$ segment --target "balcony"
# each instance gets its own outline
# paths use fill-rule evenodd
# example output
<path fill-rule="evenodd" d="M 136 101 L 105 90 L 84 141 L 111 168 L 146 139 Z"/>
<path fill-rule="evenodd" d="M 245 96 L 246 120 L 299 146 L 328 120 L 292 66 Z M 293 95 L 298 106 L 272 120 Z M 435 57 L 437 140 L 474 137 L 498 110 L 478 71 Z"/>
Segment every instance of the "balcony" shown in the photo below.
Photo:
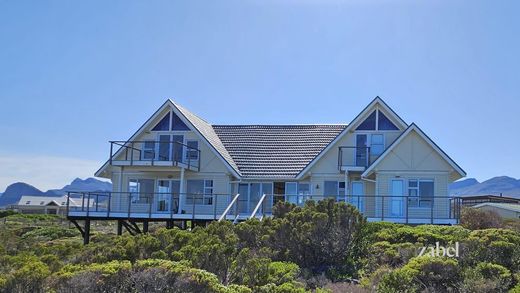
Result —
<path fill-rule="evenodd" d="M 130 219 L 144 221 L 193 220 L 205 221 L 228 220 L 236 222 L 254 218 L 262 218 L 272 216 L 272 207 L 278 201 L 286 201 L 302 207 L 306 201 L 312 200 L 317 201 L 332 198 L 339 202 L 345 202 L 355 207 L 370 221 L 385 221 L 410 224 L 455 224 L 459 222 L 462 203 L 461 197 L 439 196 L 427 198 L 420 198 L 408 196 L 376 195 L 336 195 L 328 196 L 307 194 L 303 195 L 280 195 L 266 194 L 256 197 L 249 197 L 238 194 L 205 194 L 183 193 L 147 193 L 125 192 L 68 192 L 67 215 L 70 220 L 85 219 L 112 220 Z"/>
<path fill-rule="evenodd" d="M 110 155 L 109 164 L 115 166 L 157 166 L 178 167 L 188 169 L 194 171 L 200 171 L 200 161 L 201 153 L 198 148 L 176 141 L 159 140 L 161 141 L 148 140 L 144 141 L 110 141 Z"/>
<path fill-rule="evenodd" d="M 369 147 L 342 146 L 340 145 L 338 155 L 338 169 L 344 171 L 363 171 L 369 166 L 372 160 Z"/>

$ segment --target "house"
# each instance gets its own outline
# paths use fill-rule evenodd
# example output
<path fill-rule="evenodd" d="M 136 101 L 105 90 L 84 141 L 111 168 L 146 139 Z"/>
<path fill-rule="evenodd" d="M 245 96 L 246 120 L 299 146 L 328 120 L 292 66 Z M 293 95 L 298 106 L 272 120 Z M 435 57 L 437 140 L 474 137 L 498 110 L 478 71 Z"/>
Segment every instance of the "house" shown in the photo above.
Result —
<path fill-rule="evenodd" d="M 462 207 L 463 206 L 470 207 L 482 203 L 503 203 L 520 204 L 520 198 L 509 197 L 500 195 L 501 196 L 493 195 L 464 195 L 460 197 Z"/>
<path fill-rule="evenodd" d="M 355 205 L 370 221 L 386 221 L 415 224 L 429 223 L 438 224 L 454 224 L 458 222 L 460 199 L 448 196 L 448 184 L 465 176 L 465 172 L 429 137 L 414 123 L 408 124 L 380 98 L 376 97 L 348 124 L 280 125 L 213 125 L 169 99 L 128 139 L 123 141 L 111 141 L 109 158 L 94 175 L 113 180 L 113 191 L 105 194 L 94 193 L 70 194 L 83 197 L 87 205 L 69 209 L 68 216 L 86 236 L 90 219 L 118 220 L 118 233 L 125 227 L 131 232 L 140 232 L 136 222 L 142 222 L 146 232 L 149 221 L 166 221 L 168 228 L 179 221 L 184 226 L 189 219 L 192 223 L 216 220 L 240 221 L 252 217 L 269 216 L 273 205 L 280 200 L 300 205 L 306 201 L 330 198 Z M 87 206 L 92 200 L 97 201 L 94 209 Z M 76 220 L 86 220 L 83 229 Z"/>
<path fill-rule="evenodd" d="M 24 214 L 46 214 L 65 215 L 67 210 L 67 201 L 71 207 L 80 207 L 86 204 L 81 202 L 83 200 L 80 198 L 71 198 L 69 201 L 67 196 L 35 196 L 23 195 L 20 199 L 17 204 L 12 206 L 12 209 Z M 90 207 L 94 207 L 96 202 L 92 201 L 90 204 Z"/>
<path fill-rule="evenodd" d="M 501 217 L 505 219 L 520 219 L 520 204 L 507 203 L 484 202 L 486 203 L 481 203 L 473 206 L 473 208 L 485 211 L 492 211 L 496 213 Z"/>

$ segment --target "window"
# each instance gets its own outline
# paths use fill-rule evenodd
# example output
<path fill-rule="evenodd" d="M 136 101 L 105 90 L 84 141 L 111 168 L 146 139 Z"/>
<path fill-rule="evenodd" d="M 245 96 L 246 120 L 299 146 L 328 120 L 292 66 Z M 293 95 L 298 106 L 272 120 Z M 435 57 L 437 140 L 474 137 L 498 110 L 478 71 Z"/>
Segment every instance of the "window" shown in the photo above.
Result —
<path fill-rule="evenodd" d="M 309 194 L 310 196 L 310 184 L 308 183 L 290 182 L 286 182 L 285 193 L 286 191 L 286 200 L 291 203 L 299 204 L 303 204 L 303 203 L 307 198 Z"/>
<path fill-rule="evenodd" d="M 185 131 L 190 130 L 188 126 L 174 113 L 170 112 L 164 116 L 159 123 L 155 125 L 152 129 L 152 131 Z M 170 119 L 171 121 L 171 126 L 170 123 Z"/>
<path fill-rule="evenodd" d="M 193 204 L 193 203 L 201 205 L 211 205 L 213 200 L 213 180 L 187 180 L 187 190 L 186 203 L 189 204 Z"/>
<path fill-rule="evenodd" d="M 372 156 L 378 156 L 382 154 L 384 150 L 384 135 L 382 134 L 372 134 L 371 137 L 370 152 Z"/>
<path fill-rule="evenodd" d="M 333 181 L 324 181 L 324 194 L 323 194 L 325 198 L 329 197 L 330 198 L 336 198 L 340 196 L 344 197 L 345 195 L 345 182 Z"/>
<path fill-rule="evenodd" d="M 186 143 L 187 147 L 186 152 L 186 160 L 192 162 L 198 160 L 198 154 L 199 156 L 198 147 L 198 141 L 194 140 L 188 140 Z"/>
<path fill-rule="evenodd" d="M 165 115 L 158 124 L 156 124 L 152 131 L 169 131 L 170 129 L 170 113 L 169 113 Z"/>
<path fill-rule="evenodd" d="M 177 115 L 173 114 L 172 121 L 172 130 L 177 130 L 181 131 L 190 130 L 188 127 Z"/>
<path fill-rule="evenodd" d="M 28 205 L 32 202 L 29 200 L 28 202 L 27 200 L 25 204 Z"/>
<path fill-rule="evenodd" d="M 358 130 L 399 130 L 399 129 L 395 124 L 390 121 L 390 119 L 379 110 L 375 110 L 355 129 Z"/>
<path fill-rule="evenodd" d="M 409 207 L 431 207 L 433 203 L 434 191 L 434 180 L 427 180 L 409 179 L 408 182 L 408 197 L 409 195 L 408 203 Z"/>
<path fill-rule="evenodd" d="M 374 111 L 355 129 L 358 130 L 376 130 L 376 111 Z"/>
<path fill-rule="evenodd" d="M 131 202 L 134 203 L 149 203 L 153 196 L 154 190 L 154 179 L 130 179 L 129 184 L 128 191 L 130 192 Z"/>
<path fill-rule="evenodd" d="M 378 111 L 378 130 L 398 130 L 397 126 L 390 121 L 381 111 Z"/>
<path fill-rule="evenodd" d="M 155 159 L 155 141 L 149 141 L 151 140 L 143 142 L 143 146 L 142 159 L 145 160 L 151 160 Z"/>

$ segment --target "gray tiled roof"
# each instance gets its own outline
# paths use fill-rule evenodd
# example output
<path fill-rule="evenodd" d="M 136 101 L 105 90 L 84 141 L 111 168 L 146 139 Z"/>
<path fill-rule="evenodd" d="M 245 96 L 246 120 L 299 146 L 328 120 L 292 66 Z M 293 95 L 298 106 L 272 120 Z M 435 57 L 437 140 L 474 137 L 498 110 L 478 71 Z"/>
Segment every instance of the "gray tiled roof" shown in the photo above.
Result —
<path fill-rule="evenodd" d="M 238 167 L 243 178 L 294 178 L 331 142 L 345 129 L 347 125 L 213 125 L 214 130 L 223 145 Z"/>
<path fill-rule="evenodd" d="M 215 149 L 234 170 L 240 175 L 240 172 L 238 167 L 219 138 L 210 124 L 204 120 L 181 106 L 177 104 L 172 101 L 175 106 L 193 125 L 201 134 Z"/>

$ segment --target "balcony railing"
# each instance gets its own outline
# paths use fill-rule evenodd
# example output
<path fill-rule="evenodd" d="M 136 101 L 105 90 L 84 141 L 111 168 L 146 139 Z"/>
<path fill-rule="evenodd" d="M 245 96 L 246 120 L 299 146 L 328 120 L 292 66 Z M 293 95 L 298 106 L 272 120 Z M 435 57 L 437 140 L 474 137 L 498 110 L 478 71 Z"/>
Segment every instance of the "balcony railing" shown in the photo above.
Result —
<path fill-rule="evenodd" d="M 255 217 L 260 218 L 272 215 L 272 208 L 277 200 L 283 200 L 303 207 L 306 201 L 333 198 L 337 201 L 351 204 L 364 214 L 367 219 L 373 221 L 389 221 L 402 223 L 419 224 L 429 223 L 436 224 L 450 224 L 459 223 L 462 199 L 458 197 L 438 196 L 427 198 L 404 196 L 380 195 L 334 195 L 330 196 L 318 195 L 286 195 L 264 194 L 260 196 L 251 196 L 236 194 L 210 194 L 125 192 L 69 192 L 67 204 L 67 216 L 74 218 L 120 219 L 133 218 L 163 220 L 167 219 L 202 220 L 215 220 L 224 219 L 237 221 Z"/>
<path fill-rule="evenodd" d="M 175 166 L 182 167 L 197 171 L 200 171 L 200 161 L 201 153 L 199 149 L 177 141 L 161 141 L 147 140 L 145 141 L 110 141 L 110 157 L 109 161 L 111 165 L 124 166 L 124 165 L 137 166 Z"/>
<path fill-rule="evenodd" d="M 342 146 L 340 145 L 338 155 L 338 167 L 340 170 L 346 168 L 359 168 L 363 169 L 369 166 L 371 162 L 370 151 L 369 147 Z"/>

